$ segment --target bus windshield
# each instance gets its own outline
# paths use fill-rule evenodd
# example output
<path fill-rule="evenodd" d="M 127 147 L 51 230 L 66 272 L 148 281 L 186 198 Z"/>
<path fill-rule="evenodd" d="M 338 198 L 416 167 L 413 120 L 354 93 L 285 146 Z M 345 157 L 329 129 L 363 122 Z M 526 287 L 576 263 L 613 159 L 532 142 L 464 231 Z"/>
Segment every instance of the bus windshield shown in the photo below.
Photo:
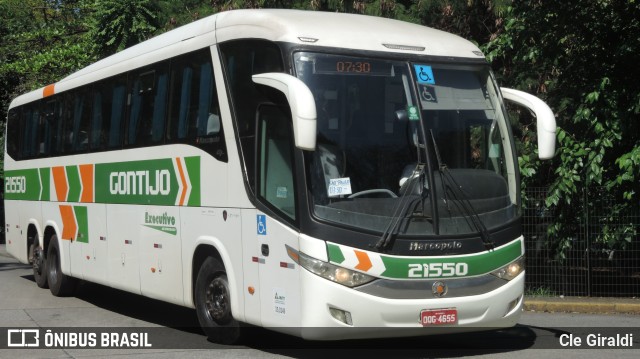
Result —
<path fill-rule="evenodd" d="M 314 94 L 317 110 L 317 149 L 306 154 L 305 163 L 314 216 L 323 220 L 376 233 L 384 233 L 393 220 L 399 218 L 404 220 L 397 234 L 408 236 L 443 234 L 471 234 L 479 231 L 464 208 L 466 202 L 471 205 L 473 214 L 489 230 L 513 220 L 517 215 L 518 185 L 515 176 L 516 168 L 510 134 L 497 91 L 488 66 L 401 61 L 306 52 L 295 52 L 294 57 L 297 77 L 304 81 Z M 438 234 L 434 227 L 434 206 L 439 220 Z M 429 170 L 432 174 L 433 192 L 429 188 Z"/>

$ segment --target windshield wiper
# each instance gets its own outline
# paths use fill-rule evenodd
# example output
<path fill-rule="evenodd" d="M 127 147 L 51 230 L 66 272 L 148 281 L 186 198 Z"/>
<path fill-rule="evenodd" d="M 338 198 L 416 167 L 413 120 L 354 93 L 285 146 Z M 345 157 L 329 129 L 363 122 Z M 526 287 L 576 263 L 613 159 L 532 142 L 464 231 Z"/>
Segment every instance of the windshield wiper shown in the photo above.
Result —
<path fill-rule="evenodd" d="M 411 182 L 402 195 L 398 204 L 395 208 L 390 221 L 379 240 L 373 247 L 380 252 L 385 251 L 389 248 L 393 247 L 395 240 L 403 222 L 412 216 L 418 204 L 423 203 L 424 192 L 424 180 L 425 164 L 418 163 L 407 181 L 411 181 Z M 414 191 L 416 184 L 420 184 L 421 188 L 421 197 L 408 200 L 407 194 Z M 413 174 L 417 172 L 420 179 L 415 179 Z"/>
<path fill-rule="evenodd" d="M 492 240 L 489 232 L 471 203 L 462 188 L 457 182 L 446 164 L 442 162 L 437 144 L 432 130 L 429 130 L 432 141 L 441 179 L 445 204 L 449 207 L 447 200 L 447 189 L 450 189 L 454 199 L 460 203 L 465 216 L 470 220 L 472 225 L 477 230 L 486 249 L 489 250 L 494 248 L 494 243 Z"/>

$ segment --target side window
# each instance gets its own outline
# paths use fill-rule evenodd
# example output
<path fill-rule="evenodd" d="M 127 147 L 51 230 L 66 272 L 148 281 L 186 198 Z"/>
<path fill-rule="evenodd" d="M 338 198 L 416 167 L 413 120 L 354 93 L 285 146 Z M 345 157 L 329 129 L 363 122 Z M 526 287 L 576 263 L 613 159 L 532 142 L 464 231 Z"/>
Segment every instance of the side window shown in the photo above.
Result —
<path fill-rule="evenodd" d="M 92 120 L 90 142 L 90 148 L 94 150 L 115 149 L 121 146 L 121 134 L 126 102 L 126 80 L 125 76 L 105 81 L 96 86 L 93 97 Z"/>
<path fill-rule="evenodd" d="M 258 159 L 259 163 L 258 174 L 258 195 L 267 202 L 270 206 L 294 220 L 296 219 L 294 178 L 293 177 L 293 145 L 292 140 L 293 136 L 291 126 L 290 114 L 286 108 L 270 105 L 261 105 L 258 110 Z"/>
<path fill-rule="evenodd" d="M 40 118 L 40 112 L 38 107 L 35 103 L 27 106 L 23 112 L 24 120 L 24 129 L 22 141 L 22 158 L 34 158 L 39 152 L 39 147 L 40 143 L 38 140 L 38 134 Z"/>
<path fill-rule="evenodd" d="M 49 127 L 48 155 L 56 155 L 61 154 L 64 137 L 63 134 L 64 123 L 62 113 L 64 102 L 63 100 L 64 96 L 57 96 L 45 102 L 45 111 L 46 117 Z"/>
<path fill-rule="evenodd" d="M 8 119 L 6 136 L 7 144 L 7 151 L 9 155 L 15 160 L 21 159 L 21 138 L 22 140 L 21 131 L 21 120 L 22 108 L 14 108 L 9 111 Z"/>
<path fill-rule="evenodd" d="M 42 157 L 48 157 L 52 152 L 54 137 L 55 120 L 54 116 L 55 112 L 55 99 L 50 99 L 43 102 L 39 119 L 39 151 L 38 155 Z"/>
<path fill-rule="evenodd" d="M 167 132 L 167 143 L 189 143 L 201 148 L 211 154 L 220 161 L 227 162 L 227 155 L 220 115 L 220 110 L 218 101 L 209 49 L 205 49 L 197 52 L 184 55 L 175 60 L 172 64 L 171 79 L 172 86 L 171 91 L 171 106 Z"/>
<path fill-rule="evenodd" d="M 255 161 L 256 111 L 260 103 L 270 100 L 265 92 L 253 82 L 251 75 L 269 72 L 284 72 L 284 67 L 280 49 L 272 42 L 261 40 L 241 40 L 224 43 L 219 46 L 223 56 L 227 80 L 229 84 L 232 104 L 243 158 L 247 172 L 247 178 L 251 187 L 255 191 L 254 175 Z"/>
<path fill-rule="evenodd" d="M 168 71 L 168 63 L 162 63 L 141 70 L 133 74 L 130 86 L 131 101 L 131 105 L 129 109 L 129 120 L 127 126 L 126 144 L 129 146 L 142 146 L 162 143 L 164 138 L 164 128 L 165 124 L 169 74 Z"/>
<path fill-rule="evenodd" d="M 90 109 L 91 105 L 90 98 L 90 91 L 87 89 L 80 89 L 72 95 L 71 102 L 70 115 L 67 119 L 68 123 L 67 129 L 66 140 L 68 141 L 71 153 L 78 153 L 85 152 L 88 148 L 90 120 Z"/>

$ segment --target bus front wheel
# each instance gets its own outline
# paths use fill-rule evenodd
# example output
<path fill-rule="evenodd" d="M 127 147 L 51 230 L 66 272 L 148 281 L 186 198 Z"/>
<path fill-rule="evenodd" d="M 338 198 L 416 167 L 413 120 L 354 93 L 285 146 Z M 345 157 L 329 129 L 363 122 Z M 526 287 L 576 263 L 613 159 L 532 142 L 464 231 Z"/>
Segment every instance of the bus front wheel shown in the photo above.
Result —
<path fill-rule="evenodd" d="M 200 268 L 196 279 L 195 288 L 195 304 L 199 322 L 209 340 L 216 343 L 225 344 L 233 344 L 238 342 L 240 338 L 240 325 L 233 317 L 231 310 L 231 306 L 229 285 L 224 266 L 216 258 L 208 257 L 204 262 Z"/>
<path fill-rule="evenodd" d="M 51 292 L 54 296 L 68 296 L 72 294 L 76 286 L 77 279 L 66 275 L 61 271 L 60 252 L 57 236 L 53 235 L 50 240 L 49 246 L 47 252 L 47 261 L 46 268 L 48 285 Z"/>

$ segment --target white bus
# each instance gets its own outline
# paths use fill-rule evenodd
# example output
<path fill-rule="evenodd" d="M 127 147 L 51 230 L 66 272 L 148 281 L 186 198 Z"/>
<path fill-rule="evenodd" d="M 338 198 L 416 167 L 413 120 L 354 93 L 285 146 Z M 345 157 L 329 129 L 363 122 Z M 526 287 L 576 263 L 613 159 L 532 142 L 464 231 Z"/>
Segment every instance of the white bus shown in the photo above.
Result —
<path fill-rule="evenodd" d="M 77 280 L 89 281 L 196 309 L 198 319 L 211 341 L 235 343 L 245 322 L 312 339 L 335 339 L 421 335 L 514 326 L 522 309 L 524 280 L 518 165 L 503 97 L 529 108 L 537 115 L 540 158 L 550 158 L 554 154 L 555 120 L 552 111 L 539 99 L 518 91 L 498 88 L 482 52 L 470 42 L 438 30 L 393 20 L 358 15 L 282 10 L 242 10 L 218 13 L 144 42 L 91 65 L 55 83 L 16 98 L 9 107 L 5 156 L 6 250 L 22 262 L 32 264 L 36 284 L 59 296 L 72 294 Z"/>

